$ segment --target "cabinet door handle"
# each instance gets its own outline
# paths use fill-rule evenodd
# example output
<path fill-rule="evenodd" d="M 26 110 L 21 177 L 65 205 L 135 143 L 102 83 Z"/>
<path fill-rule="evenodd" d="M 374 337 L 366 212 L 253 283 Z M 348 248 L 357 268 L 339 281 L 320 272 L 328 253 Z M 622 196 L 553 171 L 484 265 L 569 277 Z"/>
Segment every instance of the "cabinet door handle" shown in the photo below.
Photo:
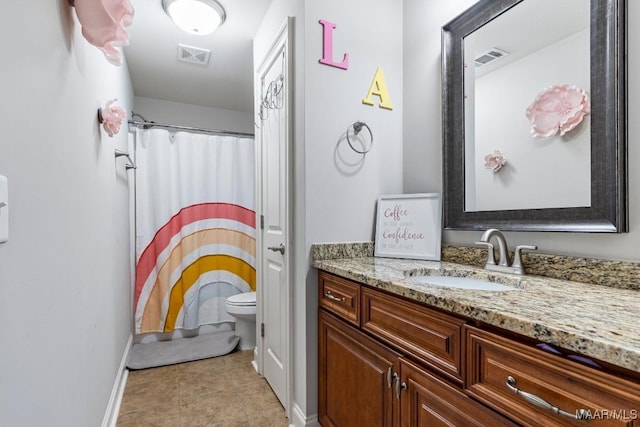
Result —
<path fill-rule="evenodd" d="M 588 420 L 592 418 L 591 414 L 587 410 L 579 409 L 574 413 L 570 413 L 562 410 L 543 399 L 531 393 L 523 391 L 515 387 L 516 381 L 514 377 L 508 375 L 506 383 L 507 387 L 517 395 L 521 395 L 527 401 L 541 408 L 549 410 L 557 414 L 574 419 Z"/>
<path fill-rule="evenodd" d="M 323 295 L 327 298 L 333 301 L 344 303 L 346 300 L 346 298 L 344 296 L 340 298 L 341 297 L 337 297 L 332 294 L 331 291 L 328 291 Z"/>
<path fill-rule="evenodd" d="M 402 390 L 407 389 L 407 384 L 403 382 L 401 382 L 400 377 L 399 375 L 396 375 L 396 388 L 395 386 L 396 395 L 397 399 L 400 399 L 400 394 Z"/>
<path fill-rule="evenodd" d="M 392 382 L 394 377 L 395 379 L 396 374 L 393 373 L 393 367 L 389 367 L 388 370 L 387 374 L 387 378 L 388 388 L 391 388 L 392 386 Z"/>

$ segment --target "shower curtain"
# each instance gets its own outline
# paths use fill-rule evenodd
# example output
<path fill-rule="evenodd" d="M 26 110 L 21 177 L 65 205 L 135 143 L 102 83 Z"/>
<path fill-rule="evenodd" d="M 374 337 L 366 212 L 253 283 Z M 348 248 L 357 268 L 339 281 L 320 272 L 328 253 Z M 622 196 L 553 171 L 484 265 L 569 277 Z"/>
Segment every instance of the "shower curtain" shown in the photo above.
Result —
<path fill-rule="evenodd" d="M 170 332 L 176 329 L 194 329 L 202 325 L 233 321 L 224 308 L 225 298 L 235 294 L 255 290 L 256 282 L 255 260 L 254 139 L 181 132 L 172 132 L 162 129 L 138 129 L 135 138 L 136 184 L 135 210 L 136 236 L 136 274 L 134 300 L 136 333 L 157 332 Z"/>

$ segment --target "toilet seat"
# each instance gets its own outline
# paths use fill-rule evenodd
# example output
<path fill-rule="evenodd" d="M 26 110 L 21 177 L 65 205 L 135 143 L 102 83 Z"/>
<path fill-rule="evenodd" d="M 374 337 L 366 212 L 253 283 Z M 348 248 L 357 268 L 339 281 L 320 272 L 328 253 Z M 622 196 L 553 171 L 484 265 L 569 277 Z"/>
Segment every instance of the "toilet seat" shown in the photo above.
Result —
<path fill-rule="evenodd" d="M 232 317 L 235 324 L 234 328 L 236 335 L 240 337 L 240 343 L 239 345 L 241 350 L 254 350 L 256 343 L 256 314 L 257 310 L 256 303 L 256 292 L 245 292 L 227 297 L 225 303 L 225 309 L 228 315 Z"/>
<path fill-rule="evenodd" d="M 256 306 L 256 292 L 246 292 L 231 296 L 226 299 L 226 304 L 232 306 L 242 307 L 247 306 Z"/>
<path fill-rule="evenodd" d="M 225 304 L 225 309 L 227 313 L 236 318 L 236 325 L 238 324 L 238 320 L 251 322 L 255 325 L 256 314 L 257 310 L 256 303 L 256 292 L 248 292 L 244 293 L 240 293 L 227 298 Z"/>

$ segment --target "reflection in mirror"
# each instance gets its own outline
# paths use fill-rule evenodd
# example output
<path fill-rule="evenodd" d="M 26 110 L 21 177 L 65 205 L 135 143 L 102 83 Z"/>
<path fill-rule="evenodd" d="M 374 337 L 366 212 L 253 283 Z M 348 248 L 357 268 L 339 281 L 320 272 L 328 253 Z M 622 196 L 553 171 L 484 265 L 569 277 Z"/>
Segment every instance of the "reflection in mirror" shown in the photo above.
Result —
<path fill-rule="evenodd" d="M 528 0 L 520 3 L 473 32 L 464 37 L 465 143 L 465 211 L 472 211 L 573 207 L 590 207 L 590 118 L 570 103 L 573 97 L 565 97 L 566 91 L 552 91 L 542 97 L 544 113 L 542 124 L 570 118 L 577 114 L 584 115 L 578 126 L 561 136 L 558 132 L 546 137 L 534 136 L 531 131 L 532 125 L 526 114 L 527 109 L 544 89 L 564 85 L 574 86 L 586 91 L 589 100 L 590 63 L 589 34 L 589 0 Z M 485 167 L 485 156 L 492 155 L 497 150 L 504 158 L 504 166 L 498 169 Z"/>
<path fill-rule="evenodd" d="M 443 127 L 444 141 L 443 162 L 444 228 L 477 230 L 491 228 L 507 230 L 602 232 L 627 232 L 626 167 L 626 129 L 625 0 L 479 0 L 476 4 L 443 27 Z"/>

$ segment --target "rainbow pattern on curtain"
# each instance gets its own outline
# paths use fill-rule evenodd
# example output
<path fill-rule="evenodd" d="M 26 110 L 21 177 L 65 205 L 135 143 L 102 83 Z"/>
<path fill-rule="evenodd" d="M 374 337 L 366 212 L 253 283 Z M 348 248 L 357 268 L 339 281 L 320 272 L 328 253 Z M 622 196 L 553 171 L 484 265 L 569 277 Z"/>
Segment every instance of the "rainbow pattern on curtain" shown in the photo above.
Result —
<path fill-rule="evenodd" d="M 189 316 L 190 307 L 194 306 L 194 311 L 208 299 L 220 298 L 216 292 L 203 292 L 203 287 L 223 282 L 232 286 L 239 292 L 255 291 L 256 285 L 255 252 L 255 212 L 245 207 L 229 203 L 199 203 L 183 208 L 158 230 L 151 241 L 140 254 L 136 267 L 136 278 L 134 294 L 135 319 L 136 333 L 157 332 L 169 332 L 175 329 L 196 327 L 203 322 L 191 321 L 191 325 L 185 325 L 185 318 Z"/>

